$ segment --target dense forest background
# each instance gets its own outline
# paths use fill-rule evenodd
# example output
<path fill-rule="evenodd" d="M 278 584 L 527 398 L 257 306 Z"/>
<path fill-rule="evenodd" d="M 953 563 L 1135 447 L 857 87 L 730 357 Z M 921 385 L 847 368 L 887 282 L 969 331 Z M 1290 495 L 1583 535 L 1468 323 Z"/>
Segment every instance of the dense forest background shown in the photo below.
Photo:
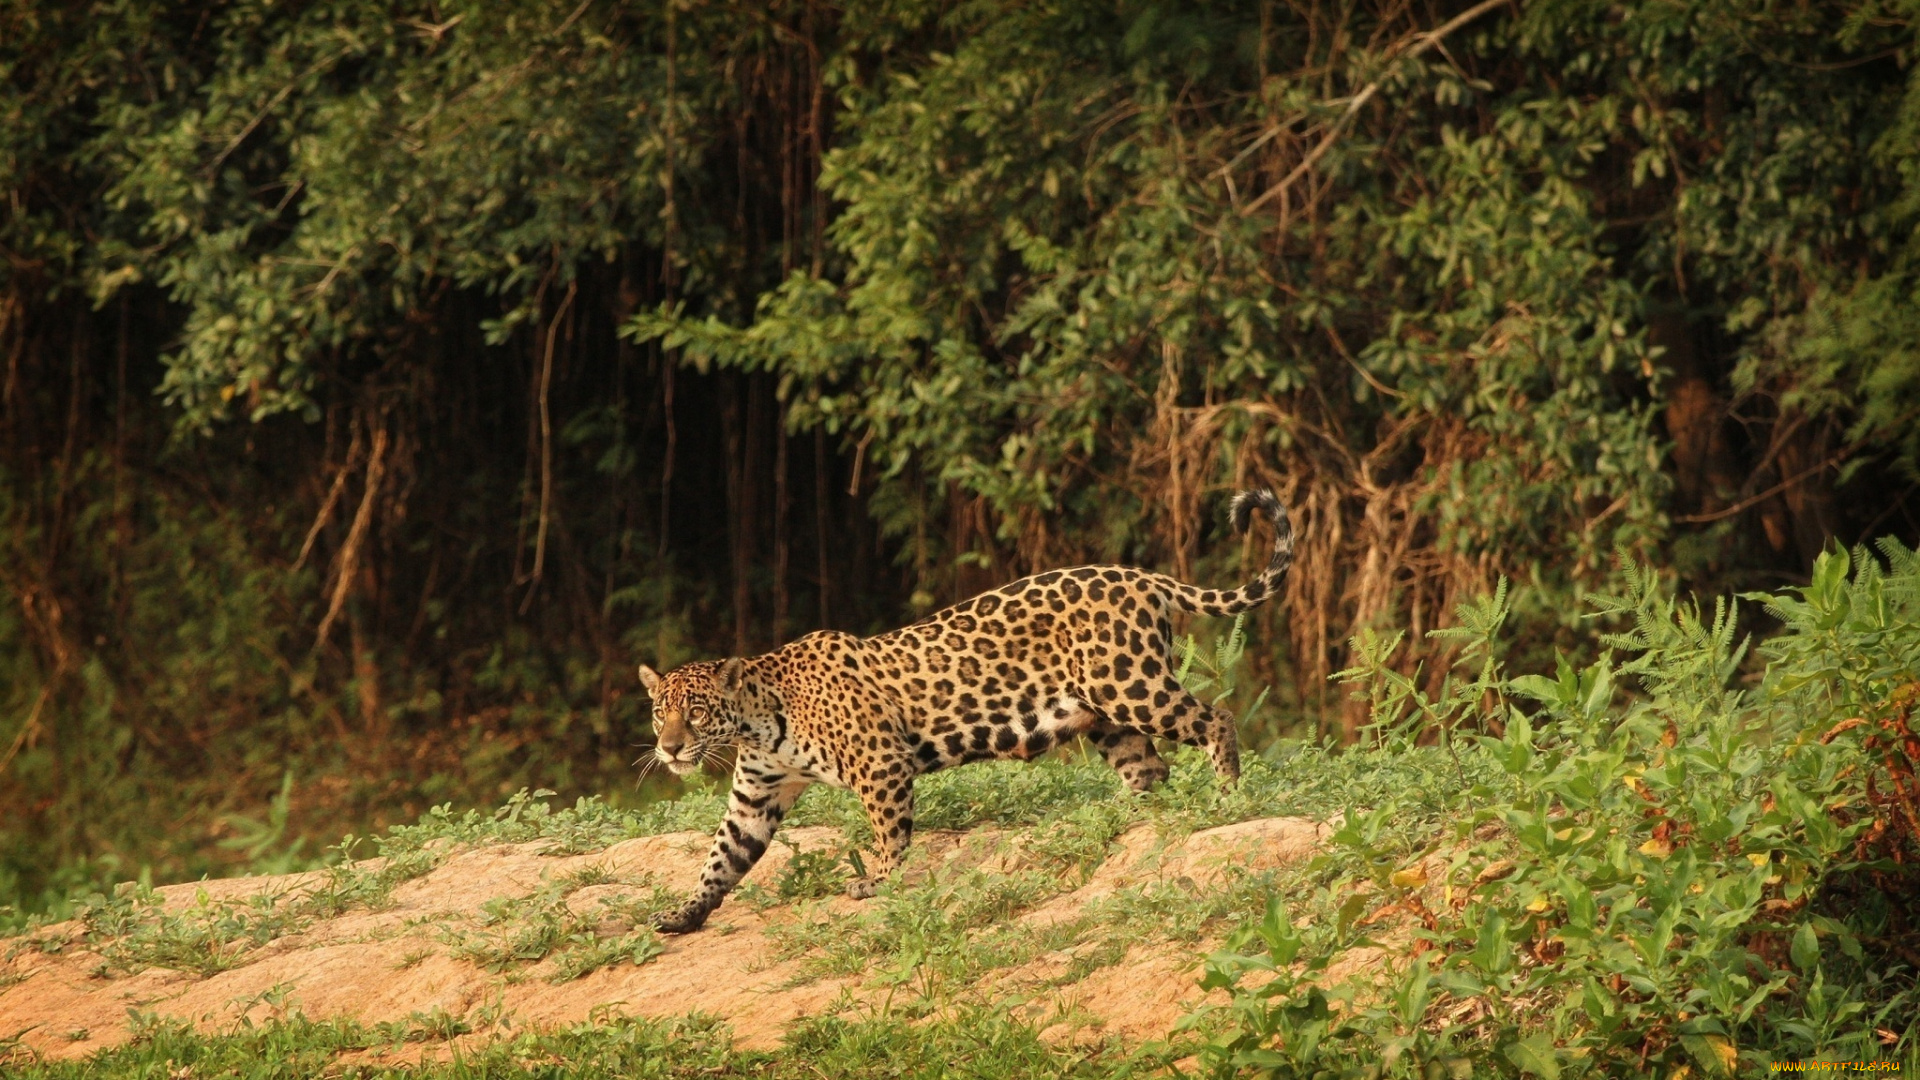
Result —
<path fill-rule="evenodd" d="M 83 883 L 294 858 L 315 838 L 535 785 L 630 800 L 645 723 L 633 665 L 760 651 L 820 626 L 872 631 L 1040 567 L 1111 559 L 1226 583 L 1263 561 L 1264 536 L 1234 540 L 1220 513 L 1229 489 L 1270 484 L 1294 510 L 1303 535 L 1287 596 L 1251 621 L 1253 680 L 1280 690 L 1248 735 L 1357 738 L 1365 710 L 1328 683 L 1358 628 L 1445 626 L 1456 603 L 1511 576 L 1530 639 L 1547 653 L 1619 548 L 1695 588 L 1774 588 L 1800 579 L 1825 544 L 1920 531 L 1920 99 L 1912 2 L 1220 0 L 600 2 L 0 3 L 0 901 L 35 910 Z"/>

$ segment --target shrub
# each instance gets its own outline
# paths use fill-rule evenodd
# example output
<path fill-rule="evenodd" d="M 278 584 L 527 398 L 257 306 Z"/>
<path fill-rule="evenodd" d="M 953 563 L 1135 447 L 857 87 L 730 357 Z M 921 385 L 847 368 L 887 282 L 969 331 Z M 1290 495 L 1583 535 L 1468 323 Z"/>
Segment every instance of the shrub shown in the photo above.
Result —
<path fill-rule="evenodd" d="M 1791 1058 L 1878 1060 L 1914 1052 L 1920 1004 L 1910 960 L 1915 933 L 1898 897 L 1915 886 L 1911 710 L 1920 645 L 1920 557 L 1885 541 L 1885 566 L 1863 550 L 1822 555 L 1809 586 L 1758 599 L 1785 627 L 1759 649 L 1765 677 L 1740 680 L 1748 645 L 1738 639 L 1736 602 L 1676 600 L 1652 572 L 1625 562 L 1618 594 L 1595 599 L 1596 615 L 1628 620 L 1629 629 L 1598 638 L 1607 651 L 1582 669 L 1561 658 L 1553 675 L 1508 675 L 1496 655 L 1506 591 L 1460 612 L 1461 672 L 1431 697 L 1386 664 L 1396 642 L 1356 638 L 1357 666 L 1340 675 L 1370 693 L 1376 737 L 1390 743 L 1448 740 L 1458 755 L 1495 761 L 1502 779 L 1472 788 L 1473 814 L 1429 839 L 1429 856 L 1408 864 L 1389 841 L 1394 799 L 1346 819 L 1322 863 L 1351 898 L 1333 925 L 1294 926 L 1281 900 L 1208 959 L 1205 985 L 1229 991 L 1230 1003 L 1201 1059 L 1213 1076 L 1378 1074 L 1483 1075 L 1691 1071 L 1715 1076 Z M 1347 949 L 1381 945 L 1398 957 L 1384 977 L 1328 979 L 1329 965 Z"/>

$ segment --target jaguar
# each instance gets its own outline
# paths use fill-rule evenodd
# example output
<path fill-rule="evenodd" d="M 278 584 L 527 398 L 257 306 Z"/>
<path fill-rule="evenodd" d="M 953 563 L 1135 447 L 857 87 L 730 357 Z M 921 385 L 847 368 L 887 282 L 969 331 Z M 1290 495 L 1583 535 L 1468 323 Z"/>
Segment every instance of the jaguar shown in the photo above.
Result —
<path fill-rule="evenodd" d="M 1236 589 L 1204 589 L 1142 568 L 1102 565 L 1053 570 L 1027 577 L 939 611 L 905 627 L 869 638 L 833 631 L 812 632 L 764 655 L 688 663 L 663 675 L 642 664 L 638 673 L 652 704 L 656 759 L 677 775 L 691 774 L 729 745 L 736 751 L 728 806 L 691 899 L 655 920 L 662 933 L 696 931 L 764 853 L 781 821 L 805 789 L 817 782 L 855 791 L 876 838 L 874 856 L 846 889 L 853 898 L 869 898 L 901 862 L 914 830 L 914 779 L 929 772 L 987 759 L 1030 759 L 1078 736 L 1090 740 L 1129 788 L 1144 793 L 1169 774 L 1153 740 L 1163 738 L 1202 748 L 1223 787 L 1239 779 L 1239 746 L 1234 716 L 1188 692 L 1178 680 L 1169 615 L 1175 611 L 1218 617 L 1247 611 L 1278 593 L 1292 560 L 1294 535 L 1286 510 L 1271 490 L 1237 493 L 1229 512 L 1235 532 L 1245 535 L 1255 510 L 1263 511 L 1275 532 L 1269 559 L 1262 573 Z"/>

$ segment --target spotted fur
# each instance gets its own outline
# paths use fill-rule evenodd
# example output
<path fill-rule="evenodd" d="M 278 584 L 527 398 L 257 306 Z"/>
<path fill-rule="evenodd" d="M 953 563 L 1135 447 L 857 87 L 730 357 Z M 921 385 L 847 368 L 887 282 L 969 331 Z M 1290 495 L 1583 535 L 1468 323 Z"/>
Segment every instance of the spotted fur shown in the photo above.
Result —
<path fill-rule="evenodd" d="M 902 629 L 867 639 L 839 632 L 815 632 L 761 657 L 691 663 L 662 676 L 643 666 L 639 672 L 653 703 L 657 759 L 679 774 L 691 773 L 720 745 L 738 748 L 727 817 L 717 833 L 696 895 L 656 924 L 666 932 L 694 931 L 763 854 L 781 820 L 806 788 L 817 781 L 857 792 L 877 840 L 870 875 L 849 884 L 849 895 L 865 898 L 897 867 L 911 839 L 915 776 L 991 757 L 1028 759 L 1079 735 L 1092 740 L 1130 788 L 1143 792 L 1168 775 L 1152 739 L 1168 738 L 1207 749 L 1220 782 L 1231 785 L 1240 773 L 1234 717 L 1187 693 L 1176 680 L 1169 611 L 1225 616 L 1250 609 L 1276 594 L 1292 557 L 1293 535 L 1286 511 L 1270 491 L 1237 494 L 1230 512 L 1235 529 L 1246 532 L 1254 509 L 1264 510 L 1276 531 L 1271 557 L 1263 573 L 1235 590 L 1202 589 L 1144 569 L 1095 565 L 1038 574 L 972 598 Z"/>

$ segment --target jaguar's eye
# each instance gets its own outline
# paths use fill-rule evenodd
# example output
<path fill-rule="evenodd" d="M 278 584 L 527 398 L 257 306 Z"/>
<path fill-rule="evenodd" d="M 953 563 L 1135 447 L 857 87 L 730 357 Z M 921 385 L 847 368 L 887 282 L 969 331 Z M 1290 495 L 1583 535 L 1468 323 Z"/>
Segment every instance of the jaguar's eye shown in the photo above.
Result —
<path fill-rule="evenodd" d="M 707 708 L 700 706 L 692 706 L 689 711 L 689 721 L 696 724 L 706 719 L 707 715 Z"/>

